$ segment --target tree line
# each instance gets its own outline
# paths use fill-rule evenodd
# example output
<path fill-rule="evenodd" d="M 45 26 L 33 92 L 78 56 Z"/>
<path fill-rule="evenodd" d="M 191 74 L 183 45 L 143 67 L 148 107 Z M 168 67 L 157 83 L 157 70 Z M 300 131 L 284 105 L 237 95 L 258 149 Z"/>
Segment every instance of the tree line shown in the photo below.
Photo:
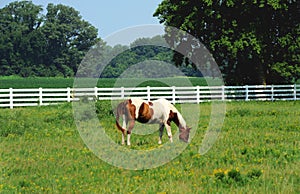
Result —
<path fill-rule="evenodd" d="M 229 0 L 231 1 L 195 0 L 184 1 L 180 0 L 163 0 L 156 10 L 154 14 L 166 27 L 166 35 L 162 36 L 140 39 L 128 46 L 120 45 L 110 47 L 98 37 L 98 29 L 83 19 L 78 11 L 71 7 L 59 4 L 55 5 L 50 2 L 44 11 L 42 6 L 34 4 L 30 1 L 15 1 L 0 9 L 0 76 L 18 75 L 23 77 L 38 76 L 52 77 L 56 76 L 71 77 L 75 75 L 80 63 L 89 63 L 97 65 L 105 61 L 107 53 L 120 53 L 102 70 L 101 77 L 118 77 L 131 66 L 147 59 L 158 61 L 158 66 L 167 71 L 154 71 L 156 77 L 173 76 L 172 71 L 168 72 L 164 62 L 171 63 L 175 65 L 188 76 L 201 76 L 201 72 L 196 71 L 193 63 L 186 57 L 165 47 L 151 46 L 158 41 L 164 41 L 174 49 L 183 45 L 187 42 L 186 37 L 181 39 L 176 36 L 169 36 L 168 26 L 172 26 L 185 31 L 197 38 L 209 49 L 220 68 L 226 83 L 231 85 L 250 84 L 258 84 L 295 83 L 300 77 L 300 28 L 299 19 L 300 1 L 293 0 L 279 1 L 266 0 L 260 1 Z M 99 76 L 89 65 L 81 72 L 83 76 Z M 192 58 L 196 52 L 197 45 L 189 45 L 186 52 Z M 144 72 L 136 71 L 137 76 L 146 76 Z M 154 75 L 152 71 L 147 71 L 149 76 Z M 141 44 L 149 46 L 135 46 Z"/>
<path fill-rule="evenodd" d="M 163 41 L 162 36 L 137 40 L 130 46 L 117 45 L 114 47 L 107 46 L 98 36 L 98 30 L 88 22 L 82 19 L 79 12 L 71 7 L 60 4 L 56 5 L 49 3 L 46 9 L 46 14 L 43 14 L 43 10 L 42 6 L 33 4 L 31 1 L 17 1 L 9 4 L 0 11 L 0 76 L 16 75 L 24 77 L 37 76 L 45 76 L 49 77 L 56 76 L 70 77 L 75 75 L 79 65 L 89 50 L 94 48 L 100 50 L 99 57 L 110 52 L 115 53 L 121 49 L 124 52 L 111 61 L 100 77 L 118 77 L 130 66 L 147 59 L 167 62 L 172 63 L 172 51 L 165 48 L 148 47 L 131 49 L 130 48 L 142 41 L 149 44 L 158 41 Z M 188 76 L 195 76 L 200 75 L 195 70 L 189 67 L 180 67 Z M 91 76 L 97 76 L 97 72 L 91 68 L 89 74 L 95 74 Z M 103 62 L 101 57 L 96 58 L 98 64 Z M 159 77 L 163 75 L 155 75 Z"/>

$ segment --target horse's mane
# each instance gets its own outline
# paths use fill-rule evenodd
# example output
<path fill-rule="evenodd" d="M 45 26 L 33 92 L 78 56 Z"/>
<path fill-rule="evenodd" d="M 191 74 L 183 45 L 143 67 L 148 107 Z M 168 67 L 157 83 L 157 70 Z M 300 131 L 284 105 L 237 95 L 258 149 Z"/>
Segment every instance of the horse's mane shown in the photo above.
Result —
<path fill-rule="evenodd" d="M 181 126 L 181 127 L 186 128 L 187 126 L 186 127 L 186 122 L 181 114 L 177 109 L 175 106 L 165 99 L 158 99 L 168 105 L 170 110 L 171 110 L 177 114 L 178 119 Z"/>

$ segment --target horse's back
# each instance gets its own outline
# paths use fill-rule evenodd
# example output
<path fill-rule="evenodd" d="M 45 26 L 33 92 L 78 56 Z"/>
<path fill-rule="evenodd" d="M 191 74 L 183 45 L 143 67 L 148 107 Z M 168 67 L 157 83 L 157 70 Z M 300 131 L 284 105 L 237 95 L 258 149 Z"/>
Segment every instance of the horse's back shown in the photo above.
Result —
<path fill-rule="evenodd" d="M 167 100 L 163 98 L 160 98 L 156 100 L 152 101 L 147 101 L 140 98 L 135 97 L 130 99 L 132 104 L 135 106 L 136 110 L 136 115 L 135 113 L 136 119 L 138 118 L 141 106 L 143 103 L 147 104 L 150 109 L 153 109 L 153 115 L 152 119 L 157 120 L 157 119 L 164 120 L 169 116 L 171 110 L 174 112 L 178 112 L 176 108 Z"/>
<path fill-rule="evenodd" d="M 162 104 L 164 107 L 168 107 L 169 111 L 168 109 L 168 113 L 171 109 L 173 112 L 178 112 L 178 111 L 173 104 L 170 103 L 167 99 L 161 98 L 159 99 L 156 100 L 156 101 Z"/>

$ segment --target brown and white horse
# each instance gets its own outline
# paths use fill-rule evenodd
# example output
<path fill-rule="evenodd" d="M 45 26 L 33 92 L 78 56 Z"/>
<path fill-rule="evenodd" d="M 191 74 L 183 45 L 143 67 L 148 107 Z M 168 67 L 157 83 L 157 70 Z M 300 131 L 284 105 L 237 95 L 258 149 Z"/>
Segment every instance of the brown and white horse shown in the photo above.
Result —
<path fill-rule="evenodd" d="M 188 142 L 190 130 L 191 128 L 187 127 L 186 123 L 179 111 L 168 101 L 165 99 L 160 99 L 153 101 L 146 101 L 139 98 L 132 98 L 121 103 L 117 106 L 116 113 L 116 125 L 119 130 L 122 131 L 122 144 L 126 143 L 125 142 L 125 133 L 127 132 L 127 145 L 130 145 L 130 136 L 135 123 L 135 121 L 146 124 L 159 124 L 159 144 L 163 143 L 162 142 L 163 129 L 166 127 L 167 133 L 170 141 L 173 142 L 171 130 L 171 122 L 173 121 L 178 127 L 180 132 L 179 139 L 185 142 Z M 122 115 L 123 121 L 123 126 L 120 125 L 119 120 Z M 126 126 L 128 127 L 127 131 Z"/>

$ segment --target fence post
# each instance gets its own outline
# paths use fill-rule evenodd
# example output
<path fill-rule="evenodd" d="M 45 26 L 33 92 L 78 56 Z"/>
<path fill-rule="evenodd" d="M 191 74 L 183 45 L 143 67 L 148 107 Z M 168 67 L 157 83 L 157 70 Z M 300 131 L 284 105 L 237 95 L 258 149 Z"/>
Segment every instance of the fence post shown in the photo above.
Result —
<path fill-rule="evenodd" d="M 124 87 L 121 87 L 121 98 L 124 99 L 125 95 Z"/>
<path fill-rule="evenodd" d="M 294 99 L 296 102 L 297 98 L 297 86 L 298 85 L 294 84 Z"/>
<path fill-rule="evenodd" d="M 177 103 L 175 102 L 176 98 L 175 91 L 176 91 L 175 86 L 172 86 L 172 102 L 173 104 Z"/>
<path fill-rule="evenodd" d="M 196 99 L 197 97 L 196 101 L 197 99 L 197 104 L 201 103 L 200 102 L 200 87 L 198 84 L 196 87 Z"/>
<path fill-rule="evenodd" d="M 225 87 L 226 86 L 222 85 L 222 101 L 225 101 Z"/>
<path fill-rule="evenodd" d="M 150 101 L 151 100 L 150 97 L 151 95 L 150 90 L 150 86 L 147 86 L 147 100 Z"/>
<path fill-rule="evenodd" d="M 67 87 L 67 102 L 71 102 L 71 92 L 70 87 Z"/>
<path fill-rule="evenodd" d="M 43 92 L 41 86 L 39 89 L 39 105 L 42 106 L 43 104 L 43 98 L 42 95 L 43 97 Z"/>
<path fill-rule="evenodd" d="M 271 85 L 271 101 L 274 101 L 274 85 Z"/>
<path fill-rule="evenodd" d="M 94 93 L 96 101 L 98 100 L 98 88 L 96 87 L 94 87 Z"/>
<path fill-rule="evenodd" d="M 9 88 L 10 100 L 10 109 L 13 109 L 13 88 Z"/>
<path fill-rule="evenodd" d="M 245 96 L 246 94 L 245 100 L 248 101 L 249 101 L 249 92 L 248 85 L 246 85 L 245 88 Z"/>

